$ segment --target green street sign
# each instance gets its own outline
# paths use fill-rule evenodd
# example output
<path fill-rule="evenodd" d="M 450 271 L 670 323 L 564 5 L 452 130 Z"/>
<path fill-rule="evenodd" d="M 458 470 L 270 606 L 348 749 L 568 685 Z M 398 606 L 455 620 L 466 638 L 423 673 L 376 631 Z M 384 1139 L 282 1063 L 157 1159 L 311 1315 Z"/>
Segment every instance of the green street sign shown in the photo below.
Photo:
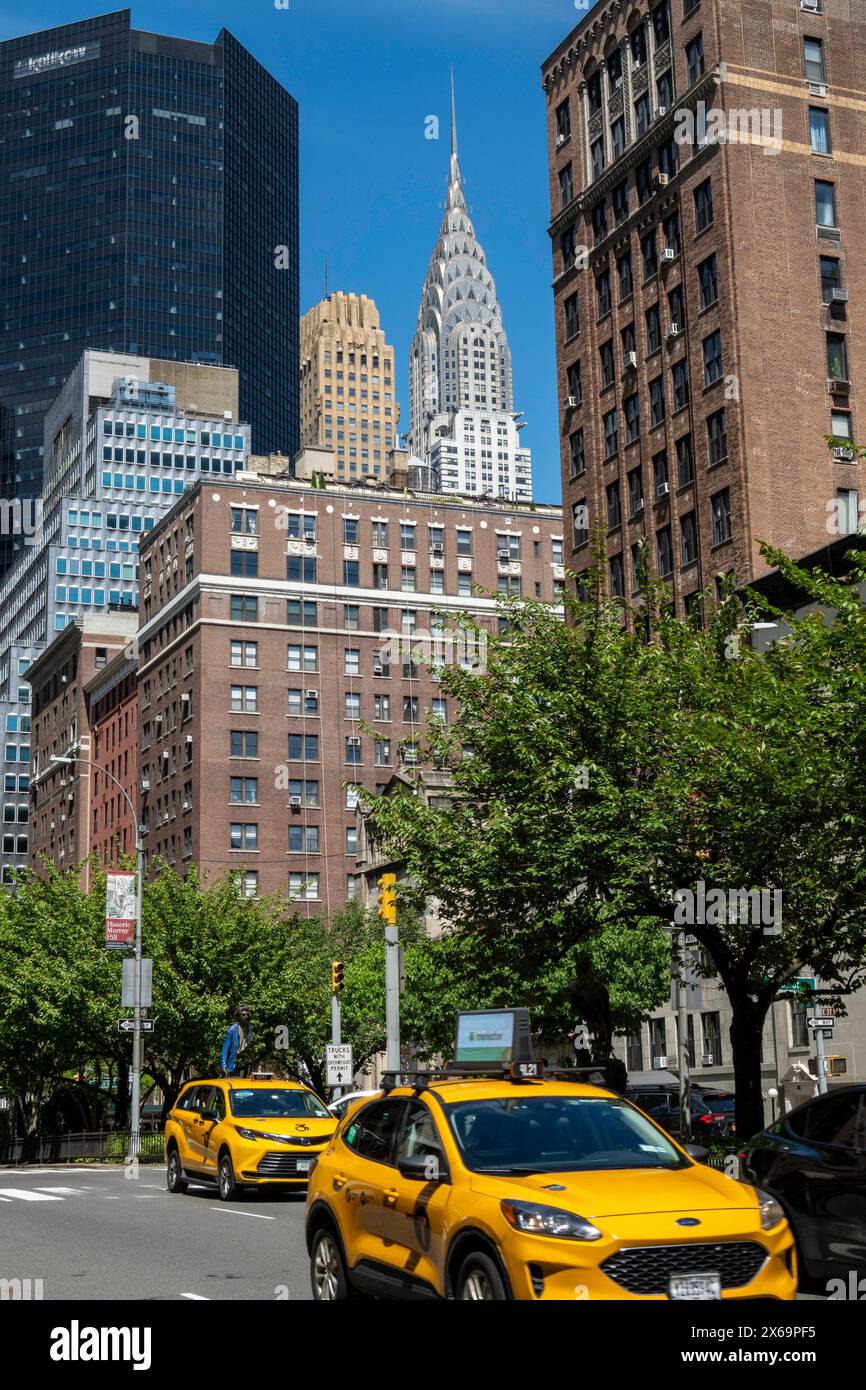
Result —
<path fill-rule="evenodd" d="M 815 978 L 807 977 L 799 977 L 784 985 L 780 986 L 778 992 L 781 993 L 798 994 L 804 992 L 810 992 L 814 991 L 816 982 Z"/>

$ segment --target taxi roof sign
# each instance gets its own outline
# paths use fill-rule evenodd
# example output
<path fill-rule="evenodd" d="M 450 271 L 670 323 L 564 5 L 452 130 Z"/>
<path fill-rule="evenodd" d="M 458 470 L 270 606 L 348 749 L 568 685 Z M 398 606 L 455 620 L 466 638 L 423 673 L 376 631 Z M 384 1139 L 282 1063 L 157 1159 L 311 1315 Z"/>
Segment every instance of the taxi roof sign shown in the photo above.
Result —
<path fill-rule="evenodd" d="M 524 1008 L 465 1011 L 457 1014 L 454 1056 L 454 1068 L 483 1071 L 496 1067 L 508 1068 L 512 1063 L 532 1063 L 533 1053 L 528 1010 Z"/>

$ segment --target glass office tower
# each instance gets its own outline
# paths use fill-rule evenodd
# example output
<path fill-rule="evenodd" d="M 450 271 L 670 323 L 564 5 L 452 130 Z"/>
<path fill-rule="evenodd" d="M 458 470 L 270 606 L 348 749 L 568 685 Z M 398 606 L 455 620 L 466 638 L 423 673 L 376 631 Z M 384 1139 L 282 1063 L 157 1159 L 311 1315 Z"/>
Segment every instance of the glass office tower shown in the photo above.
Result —
<path fill-rule="evenodd" d="M 43 419 L 48 406 L 86 347 L 238 367 L 240 378 L 239 415 L 251 425 L 254 452 L 294 453 L 299 443 L 298 348 L 299 321 L 297 103 L 225 29 L 212 45 L 135 31 L 129 9 L 0 43 L 0 340 L 0 498 L 37 496 L 42 482 Z M 8 564 L 11 537 L 0 536 L 3 565 Z"/>

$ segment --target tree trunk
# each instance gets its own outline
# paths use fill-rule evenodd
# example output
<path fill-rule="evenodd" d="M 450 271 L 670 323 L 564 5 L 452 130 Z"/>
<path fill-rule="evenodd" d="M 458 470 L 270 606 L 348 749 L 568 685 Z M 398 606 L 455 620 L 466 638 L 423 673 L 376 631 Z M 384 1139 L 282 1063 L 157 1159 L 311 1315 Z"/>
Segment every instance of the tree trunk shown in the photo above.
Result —
<path fill-rule="evenodd" d="M 768 1006 L 758 1003 L 747 993 L 733 992 L 729 990 L 733 1014 L 730 1032 L 732 1047 L 736 1103 L 735 1116 L 737 1138 L 744 1142 L 763 1129 L 765 1125 L 761 1073 L 761 1036 Z"/>

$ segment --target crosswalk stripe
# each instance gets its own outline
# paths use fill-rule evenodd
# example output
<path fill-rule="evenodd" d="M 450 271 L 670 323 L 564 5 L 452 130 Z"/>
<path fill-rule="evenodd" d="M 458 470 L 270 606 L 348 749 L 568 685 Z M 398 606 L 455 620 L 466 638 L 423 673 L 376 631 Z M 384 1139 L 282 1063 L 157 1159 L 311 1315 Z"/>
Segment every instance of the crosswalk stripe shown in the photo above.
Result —
<path fill-rule="evenodd" d="M 63 1197 L 51 1195 L 41 1192 L 27 1190 L 23 1189 L 4 1188 L 0 1190 L 0 1196 L 4 1195 L 11 1199 L 17 1199 L 25 1201 L 63 1201 Z"/>
<path fill-rule="evenodd" d="M 57 1186 L 43 1186 L 35 1189 L 36 1192 L 55 1193 L 63 1196 L 72 1195 L 82 1195 L 84 1190 L 76 1188 Z"/>

